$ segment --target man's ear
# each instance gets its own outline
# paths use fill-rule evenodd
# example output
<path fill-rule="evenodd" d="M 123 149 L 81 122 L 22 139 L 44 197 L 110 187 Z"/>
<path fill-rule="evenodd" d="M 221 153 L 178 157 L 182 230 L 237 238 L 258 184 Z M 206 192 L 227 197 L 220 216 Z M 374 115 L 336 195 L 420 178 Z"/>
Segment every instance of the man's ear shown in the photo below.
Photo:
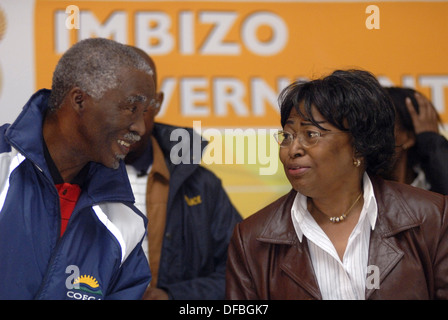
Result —
<path fill-rule="evenodd" d="M 160 112 L 162 104 L 163 104 L 164 97 L 164 93 L 162 92 L 158 92 L 157 95 L 157 105 L 158 103 L 155 113 L 155 117 Z"/>
<path fill-rule="evenodd" d="M 86 99 L 86 95 L 85 92 L 78 87 L 73 87 L 69 92 L 68 97 L 70 104 L 71 107 L 78 113 L 83 111 L 84 105 L 83 105 Z"/>

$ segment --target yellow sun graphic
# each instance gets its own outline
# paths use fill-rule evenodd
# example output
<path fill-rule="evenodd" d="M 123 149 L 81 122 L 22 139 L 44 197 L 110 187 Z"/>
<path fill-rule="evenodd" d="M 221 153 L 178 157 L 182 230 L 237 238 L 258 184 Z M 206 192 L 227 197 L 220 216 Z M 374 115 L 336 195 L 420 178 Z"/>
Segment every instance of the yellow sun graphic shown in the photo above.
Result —
<path fill-rule="evenodd" d="M 73 284 L 79 284 L 83 283 L 88 285 L 92 288 L 96 288 L 99 287 L 98 281 L 93 277 L 89 275 L 82 275 L 74 280 Z"/>

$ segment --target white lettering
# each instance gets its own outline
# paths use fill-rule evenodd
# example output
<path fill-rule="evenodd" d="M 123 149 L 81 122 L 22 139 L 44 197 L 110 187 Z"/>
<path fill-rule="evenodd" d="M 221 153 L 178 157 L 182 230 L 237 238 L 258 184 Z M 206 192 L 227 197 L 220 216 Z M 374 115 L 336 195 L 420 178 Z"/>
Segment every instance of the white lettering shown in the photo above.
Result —
<path fill-rule="evenodd" d="M 263 56 L 267 56 L 274 55 L 283 50 L 287 43 L 288 39 L 288 29 L 284 21 L 278 16 L 270 12 L 259 12 L 251 15 L 243 22 L 242 29 L 242 39 L 248 49 L 254 53 Z M 256 33 L 258 28 L 263 25 L 268 25 L 272 32 L 272 35 L 268 41 L 263 42 L 258 39 Z"/>
<path fill-rule="evenodd" d="M 66 19 L 66 15 L 65 11 L 59 10 L 54 12 L 55 30 L 54 38 L 55 44 L 55 51 L 57 54 L 61 54 L 65 52 L 70 46 L 70 32 L 65 25 Z"/>
<path fill-rule="evenodd" d="M 380 10 L 378 6 L 374 5 L 368 5 L 365 11 L 366 14 L 370 13 L 372 14 L 366 18 L 365 24 L 366 28 L 370 30 L 375 29 L 380 29 Z"/>
<path fill-rule="evenodd" d="M 204 23 L 213 23 L 214 27 L 204 42 L 200 52 L 205 55 L 236 55 L 240 54 L 240 47 L 237 43 L 225 42 L 224 43 L 224 39 L 228 33 L 235 21 L 237 17 L 237 13 L 231 12 L 201 12 L 199 15 L 200 21 Z"/>
<path fill-rule="evenodd" d="M 127 43 L 127 28 L 121 27 L 127 25 L 127 16 L 126 12 L 120 11 L 113 12 L 109 17 L 104 23 L 100 23 L 95 16 L 91 11 L 83 10 L 80 13 L 80 18 L 82 26 L 78 31 L 79 36 L 79 40 L 81 40 L 93 37 L 97 37 L 110 38 L 118 42 Z"/>
<path fill-rule="evenodd" d="M 75 29 L 79 29 L 79 7 L 75 5 L 70 5 L 66 7 L 65 13 L 70 14 L 67 18 L 65 22 L 66 27 L 68 30 Z"/>
<path fill-rule="evenodd" d="M 149 53 L 150 55 L 155 54 L 167 54 L 172 51 L 174 44 L 173 36 L 169 32 L 171 25 L 171 20 L 170 16 L 162 12 L 137 12 L 135 16 L 136 36 L 136 46 Z"/>
<path fill-rule="evenodd" d="M 184 116 L 207 116 L 211 113 L 208 107 L 203 105 L 198 107 L 197 103 L 203 103 L 203 104 L 207 102 L 208 96 L 206 89 L 208 84 L 206 78 L 182 78 L 180 81 L 180 90 L 181 98 L 180 102 L 181 106 L 181 114 Z"/>
<path fill-rule="evenodd" d="M 174 92 L 176 87 L 177 82 L 175 78 L 168 77 L 168 78 L 163 79 L 161 83 L 160 91 L 164 93 L 164 98 L 160 110 L 158 114 L 159 117 L 163 117 L 165 115 L 167 108 L 171 101 Z"/>
<path fill-rule="evenodd" d="M 227 108 L 228 105 L 232 107 L 238 116 L 248 116 L 249 113 L 243 99 L 246 94 L 245 87 L 241 82 L 241 81 L 235 78 L 216 78 L 213 82 L 213 90 L 214 94 L 213 105 L 216 107 L 215 112 L 217 116 L 223 116 L 223 117 L 228 115 Z"/>
<path fill-rule="evenodd" d="M 271 12 L 257 12 L 245 17 L 236 12 L 228 11 L 199 11 L 196 18 L 194 11 L 184 10 L 180 11 L 176 17 L 161 11 L 138 11 L 132 16 L 126 11 L 113 11 L 106 20 L 102 22 L 98 20 L 93 11 L 89 10 L 81 10 L 76 6 L 69 6 L 64 10 L 55 11 L 55 27 L 54 34 L 56 51 L 60 53 L 65 52 L 72 43 L 71 35 L 68 31 L 72 29 L 77 29 L 77 41 L 92 37 L 99 37 L 110 38 L 122 43 L 128 43 L 129 26 L 128 19 L 134 24 L 135 32 L 134 44 L 138 47 L 152 55 L 164 55 L 169 54 L 176 50 L 183 55 L 228 55 L 233 56 L 241 54 L 243 47 L 254 54 L 264 56 L 278 54 L 287 44 L 289 31 L 286 22 L 279 16 Z M 264 26 L 269 29 L 271 36 L 266 39 L 260 39 L 257 35 L 258 29 Z M 202 44 L 196 46 L 196 38 L 199 34 L 202 38 L 197 40 Z M 175 19 L 177 19 L 177 27 L 174 31 L 172 26 Z M 237 38 L 229 39 L 230 34 L 237 34 Z M 72 13 L 68 18 L 66 13 Z"/>
<path fill-rule="evenodd" d="M 179 13 L 179 47 L 180 53 L 186 55 L 190 55 L 194 54 L 195 49 L 194 24 L 194 17 L 192 12 L 188 11 L 183 11 Z"/>
<path fill-rule="evenodd" d="M 202 132 L 200 121 L 193 121 L 193 130 L 198 134 L 193 136 L 193 141 L 190 145 L 191 139 L 188 130 L 181 128 L 173 130 L 170 137 L 170 141 L 179 141 L 172 148 L 170 152 L 170 159 L 173 164 L 178 164 L 182 163 L 186 164 L 195 163 L 200 164 L 201 160 L 206 164 L 223 164 L 223 154 L 225 155 L 224 164 L 260 164 L 263 166 L 259 170 L 260 175 L 274 175 L 278 169 L 278 146 L 275 142 L 272 136 L 276 129 L 271 129 L 268 136 L 265 129 L 256 130 L 251 128 L 243 129 L 237 128 L 220 130 L 212 128 L 208 128 Z M 204 140 L 209 140 L 207 147 L 202 152 L 201 142 Z M 191 158 L 190 150 L 194 150 Z M 225 141 L 223 149 L 223 140 Z"/>
<path fill-rule="evenodd" d="M 443 113 L 445 105 L 445 90 L 448 86 L 448 76 L 419 76 L 419 82 L 421 86 L 426 86 L 431 88 L 431 95 L 430 99 L 438 112 L 439 113 Z"/>
<path fill-rule="evenodd" d="M 274 110 L 278 112 L 278 107 L 277 100 L 280 93 L 290 82 L 290 80 L 286 78 L 279 78 L 277 82 L 277 90 L 275 91 L 268 85 L 264 79 L 258 78 L 253 78 L 250 80 L 251 92 L 251 103 L 253 110 L 253 116 L 264 116 L 266 112 L 265 109 L 265 100 L 271 105 Z"/>

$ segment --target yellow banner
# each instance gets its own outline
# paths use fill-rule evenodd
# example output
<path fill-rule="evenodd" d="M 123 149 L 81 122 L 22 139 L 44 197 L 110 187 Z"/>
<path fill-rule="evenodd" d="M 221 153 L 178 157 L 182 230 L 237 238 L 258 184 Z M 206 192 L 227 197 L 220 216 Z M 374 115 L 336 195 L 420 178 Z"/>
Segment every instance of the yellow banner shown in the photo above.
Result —
<path fill-rule="evenodd" d="M 49 87 L 54 66 L 62 53 L 78 40 L 94 36 L 107 37 L 142 48 L 153 56 L 159 69 L 161 87 L 165 92 L 166 101 L 158 121 L 191 126 L 193 120 L 201 120 L 203 126 L 214 127 L 266 127 L 279 126 L 277 99 L 279 91 L 293 80 L 299 78 L 311 78 L 325 74 L 336 68 L 360 68 L 369 70 L 390 84 L 414 86 L 432 98 L 444 121 L 448 123 L 448 113 L 446 109 L 448 81 L 448 2 L 380 2 L 373 6 L 363 2 L 336 2 L 252 1 L 248 2 L 199 1 L 193 2 L 169 1 L 70 1 L 37 0 L 35 26 L 37 87 Z M 79 10 L 66 10 L 71 5 Z"/>
<path fill-rule="evenodd" d="M 198 123 L 204 135 L 209 139 L 217 129 L 240 128 L 247 141 L 256 141 L 235 147 L 229 144 L 236 136 L 238 131 L 223 135 L 223 141 L 218 145 L 214 137 L 211 151 L 204 156 L 202 164 L 212 169 L 221 178 L 230 197 L 245 218 L 291 189 L 278 160 L 278 146 L 273 145 L 270 129 L 281 127 L 277 101 L 280 91 L 293 80 L 302 78 L 309 79 L 321 76 L 339 68 L 360 68 L 373 72 L 384 85 L 398 85 L 414 87 L 428 96 L 433 102 L 444 122 L 448 123 L 447 97 L 448 93 L 448 2 L 402 2 L 330 1 L 75 1 L 35 0 L 36 88 L 50 87 L 53 70 L 60 56 L 73 44 L 82 39 L 92 37 L 104 37 L 139 47 L 149 53 L 154 59 L 158 68 L 159 88 L 166 97 L 156 121 L 191 127 Z M 254 128 L 256 133 L 249 132 L 247 128 Z M 247 159 L 239 164 L 238 159 Z M 260 128 L 268 130 L 260 133 Z"/>

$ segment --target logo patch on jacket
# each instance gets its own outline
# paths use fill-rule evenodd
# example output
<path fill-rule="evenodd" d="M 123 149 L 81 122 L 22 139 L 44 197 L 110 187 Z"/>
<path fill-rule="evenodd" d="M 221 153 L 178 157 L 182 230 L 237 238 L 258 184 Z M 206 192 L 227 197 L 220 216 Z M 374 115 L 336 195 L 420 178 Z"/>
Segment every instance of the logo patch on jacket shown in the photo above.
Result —
<path fill-rule="evenodd" d="M 79 276 L 79 269 L 76 265 L 71 265 L 66 268 L 66 273 L 71 273 L 66 280 L 66 286 L 69 291 L 67 291 L 67 297 L 71 299 L 80 300 L 99 300 L 103 297 L 103 293 L 97 279 L 89 275 L 83 275 Z"/>
<path fill-rule="evenodd" d="M 202 196 L 198 195 L 194 197 L 190 198 L 185 195 L 184 197 L 186 202 L 188 206 L 194 206 L 199 204 L 202 203 L 201 197 Z"/>

